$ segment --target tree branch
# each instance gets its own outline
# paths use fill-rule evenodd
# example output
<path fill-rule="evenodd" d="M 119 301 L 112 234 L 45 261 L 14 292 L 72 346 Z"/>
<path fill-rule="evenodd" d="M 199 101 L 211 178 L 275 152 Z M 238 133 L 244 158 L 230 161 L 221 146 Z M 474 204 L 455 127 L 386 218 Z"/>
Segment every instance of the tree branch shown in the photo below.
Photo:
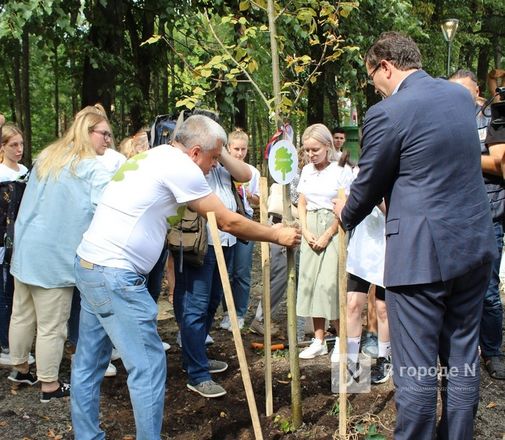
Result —
<path fill-rule="evenodd" d="M 263 93 L 256 82 L 252 78 L 245 68 L 235 59 L 219 38 L 216 33 L 212 25 L 208 16 L 207 12 L 205 12 L 204 16 L 210 29 L 212 34 L 222 49 L 230 58 L 237 67 L 248 79 L 252 85 L 256 90 L 269 110 L 270 110 L 270 106 L 269 101 Z"/>

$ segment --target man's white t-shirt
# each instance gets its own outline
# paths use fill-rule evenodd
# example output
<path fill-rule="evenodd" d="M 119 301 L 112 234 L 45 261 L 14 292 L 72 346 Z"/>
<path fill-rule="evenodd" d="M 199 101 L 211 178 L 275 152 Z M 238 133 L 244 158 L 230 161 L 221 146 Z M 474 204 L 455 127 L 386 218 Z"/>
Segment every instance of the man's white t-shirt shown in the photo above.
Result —
<path fill-rule="evenodd" d="M 210 194 L 211 190 L 200 168 L 183 151 L 168 145 L 160 146 L 134 156 L 122 165 L 105 189 L 90 226 L 77 250 L 77 254 L 85 260 L 103 266 L 128 269 L 143 274 L 149 273 L 159 258 L 165 239 L 168 227 L 177 224 L 181 219 L 187 202 L 201 198 Z"/>

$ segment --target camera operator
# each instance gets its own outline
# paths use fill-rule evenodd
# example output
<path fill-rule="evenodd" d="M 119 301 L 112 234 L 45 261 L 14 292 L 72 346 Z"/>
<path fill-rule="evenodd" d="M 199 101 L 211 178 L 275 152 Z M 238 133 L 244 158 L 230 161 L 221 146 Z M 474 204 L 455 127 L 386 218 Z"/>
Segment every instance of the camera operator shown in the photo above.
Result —
<path fill-rule="evenodd" d="M 505 69 L 492 69 L 488 74 L 488 81 L 487 79 L 488 90 L 493 94 L 498 86 L 505 86 Z M 494 102 L 504 101 L 505 97 L 502 95 L 496 95 L 494 98 Z"/>
<path fill-rule="evenodd" d="M 480 346 L 485 368 L 493 379 L 505 379 L 505 358 L 501 351 L 503 323 L 503 309 L 499 292 L 499 286 L 500 282 L 499 273 L 503 245 L 505 212 L 505 183 L 503 178 L 502 165 L 505 160 L 505 126 L 502 125 L 500 130 L 496 130 L 497 125 L 492 123 L 490 118 L 479 103 L 479 89 L 476 77 L 473 72 L 466 70 L 459 70 L 451 76 L 450 81 L 458 83 L 468 89 L 474 99 L 476 108 L 476 119 L 481 149 L 481 166 L 487 194 L 489 199 L 499 256 L 493 263 L 491 276 L 484 300 L 483 313 L 480 328 Z"/>

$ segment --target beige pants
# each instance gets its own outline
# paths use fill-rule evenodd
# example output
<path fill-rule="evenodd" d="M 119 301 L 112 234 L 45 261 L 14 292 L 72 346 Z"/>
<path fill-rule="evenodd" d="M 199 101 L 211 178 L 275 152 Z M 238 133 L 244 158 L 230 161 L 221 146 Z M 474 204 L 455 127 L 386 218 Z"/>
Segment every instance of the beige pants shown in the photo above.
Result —
<path fill-rule="evenodd" d="M 41 287 L 24 284 L 15 278 L 14 283 L 15 287 L 14 292 L 12 313 L 9 334 L 9 347 L 13 365 L 19 365 L 26 362 L 36 333 L 37 332 L 35 351 L 38 379 L 43 382 L 52 382 L 58 380 L 60 365 L 67 333 L 67 322 L 69 317 L 73 291 L 73 287 L 47 289 Z"/>

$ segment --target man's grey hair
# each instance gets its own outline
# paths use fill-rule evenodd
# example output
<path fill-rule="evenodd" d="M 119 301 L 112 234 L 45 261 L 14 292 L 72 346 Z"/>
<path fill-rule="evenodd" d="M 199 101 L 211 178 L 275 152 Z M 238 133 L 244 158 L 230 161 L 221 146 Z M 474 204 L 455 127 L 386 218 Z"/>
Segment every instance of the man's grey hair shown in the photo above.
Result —
<path fill-rule="evenodd" d="M 402 71 L 413 69 L 422 69 L 421 56 L 418 46 L 410 37 L 398 32 L 384 32 L 379 38 L 368 50 L 365 56 L 365 62 L 373 69 L 383 60 L 387 60 L 397 68 Z"/>
<path fill-rule="evenodd" d="M 174 139 L 177 142 L 181 143 L 184 147 L 188 149 L 198 144 L 204 150 L 211 150 L 216 148 L 216 142 L 221 141 L 222 145 L 225 146 L 227 142 L 227 135 L 223 127 L 209 117 L 201 115 L 193 115 L 186 119 L 176 131 Z"/>
<path fill-rule="evenodd" d="M 464 69 L 461 69 L 457 71 L 452 75 L 451 75 L 449 79 L 451 80 L 458 79 L 468 78 L 474 82 L 474 83 L 478 84 L 478 81 L 476 75 L 472 71 Z"/>

